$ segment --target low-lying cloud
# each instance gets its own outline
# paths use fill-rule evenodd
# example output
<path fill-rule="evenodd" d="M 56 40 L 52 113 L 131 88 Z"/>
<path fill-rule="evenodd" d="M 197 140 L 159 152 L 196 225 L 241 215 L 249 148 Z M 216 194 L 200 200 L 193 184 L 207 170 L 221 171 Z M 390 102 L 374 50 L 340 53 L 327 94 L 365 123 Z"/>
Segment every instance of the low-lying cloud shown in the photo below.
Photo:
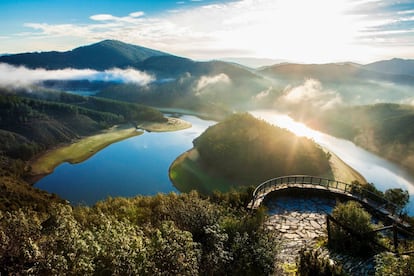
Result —
<path fill-rule="evenodd" d="M 262 100 L 268 97 L 270 94 L 273 88 L 272 86 L 271 86 L 266 89 L 260 92 L 254 96 L 252 98 L 257 101 Z"/>
<path fill-rule="evenodd" d="M 196 88 L 197 93 L 200 93 L 201 91 L 202 90 L 208 86 L 213 84 L 222 83 L 228 84 L 232 81 L 231 80 L 226 74 L 222 73 L 219 74 L 214 76 L 203 76 L 198 80 Z"/>
<path fill-rule="evenodd" d="M 125 69 L 114 68 L 103 71 L 98 71 L 90 69 L 78 69 L 68 68 L 56 70 L 47 70 L 43 68 L 31 69 L 21 66 L 14 66 L 0 62 L 0 86 L 5 87 L 24 87 L 40 83 L 43 81 L 52 80 L 78 80 L 101 81 L 108 81 L 126 83 L 132 83 L 141 85 L 145 85 L 155 80 L 154 77 L 146 73 L 131 68 Z"/>
<path fill-rule="evenodd" d="M 343 104 L 343 100 L 340 94 L 333 90 L 325 89 L 319 80 L 313 79 L 307 79 L 303 84 L 295 87 L 287 87 L 284 92 L 284 94 L 281 98 L 282 101 L 287 104 L 306 104 L 315 107 L 323 109 L 330 109 Z"/>

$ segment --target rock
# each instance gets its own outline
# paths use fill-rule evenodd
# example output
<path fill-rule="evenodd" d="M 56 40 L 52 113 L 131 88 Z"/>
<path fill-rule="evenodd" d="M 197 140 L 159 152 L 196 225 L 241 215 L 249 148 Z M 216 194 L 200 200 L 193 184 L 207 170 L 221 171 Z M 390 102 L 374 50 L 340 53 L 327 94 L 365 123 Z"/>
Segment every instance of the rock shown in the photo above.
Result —
<path fill-rule="evenodd" d="M 289 234 L 285 234 L 284 237 L 288 239 L 298 239 L 299 237 L 299 235 L 291 233 L 287 233 Z"/>
<path fill-rule="evenodd" d="M 317 222 L 312 220 L 310 223 L 312 227 L 316 228 L 317 229 L 321 228 L 321 225 L 317 223 Z"/>

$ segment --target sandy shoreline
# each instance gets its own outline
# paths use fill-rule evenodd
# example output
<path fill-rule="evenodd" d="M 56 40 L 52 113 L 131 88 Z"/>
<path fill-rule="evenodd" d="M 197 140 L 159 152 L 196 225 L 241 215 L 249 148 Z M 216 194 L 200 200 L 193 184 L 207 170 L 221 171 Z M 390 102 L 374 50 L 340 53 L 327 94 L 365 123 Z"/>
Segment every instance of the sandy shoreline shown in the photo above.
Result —
<path fill-rule="evenodd" d="M 361 184 L 366 184 L 367 182 L 365 178 L 356 170 L 347 164 L 341 159 L 336 155 L 330 152 L 331 156 L 329 161 L 332 171 L 335 180 L 351 184 L 353 181 L 357 181 Z"/>

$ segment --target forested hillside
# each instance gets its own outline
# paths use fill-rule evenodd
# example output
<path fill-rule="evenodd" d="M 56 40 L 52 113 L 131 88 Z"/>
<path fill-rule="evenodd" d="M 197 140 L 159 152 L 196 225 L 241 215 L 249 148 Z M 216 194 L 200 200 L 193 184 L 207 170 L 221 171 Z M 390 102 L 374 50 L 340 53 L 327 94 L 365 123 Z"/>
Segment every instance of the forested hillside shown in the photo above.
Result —
<path fill-rule="evenodd" d="M 248 113 L 230 116 L 227 120 L 209 128 L 198 138 L 194 142 L 194 146 L 199 152 L 201 162 L 209 168 L 216 170 L 221 174 L 232 179 L 236 179 L 245 183 L 259 183 L 264 180 L 283 175 L 299 174 L 320 175 L 326 173 L 330 170 L 327 156 L 320 147 L 310 140 L 302 137 L 298 137 L 290 132 L 271 125 L 264 121 L 258 120 Z"/>
<path fill-rule="evenodd" d="M 15 94 L 9 94 L 2 92 L 0 96 L 0 145 L 0 151 L 8 156 L 27 160 L 40 151 L 51 147 L 63 142 L 67 142 L 84 135 L 90 135 L 98 131 L 116 124 L 132 122 L 152 121 L 161 122 L 165 121 L 164 116 L 158 111 L 141 105 L 89 97 L 85 97 L 63 93 L 32 93 L 22 96 Z"/>

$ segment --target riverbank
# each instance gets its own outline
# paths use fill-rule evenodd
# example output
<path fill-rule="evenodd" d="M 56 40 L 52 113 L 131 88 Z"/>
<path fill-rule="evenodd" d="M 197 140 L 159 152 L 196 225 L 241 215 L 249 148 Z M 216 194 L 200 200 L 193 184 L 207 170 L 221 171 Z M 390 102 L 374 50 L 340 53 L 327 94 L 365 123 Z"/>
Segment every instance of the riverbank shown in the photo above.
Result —
<path fill-rule="evenodd" d="M 68 145 L 65 145 L 48 151 L 29 163 L 31 170 L 29 178 L 34 179 L 30 182 L 34 182 L 43 176 L 52 172 L 59 165 L 65 162 L 68 162 L 72 164 L 83 162 L 104 148 L 114 143 L 136 136 L 143 134 L 145 132 L 137 130 L 137 128 L 148 131 L 157 132 L 177 131 L 191 127 L 191 124 L 183 120 L 175 118 L 171 118 L 167 117 L 168 121 L 164 123 L 143 122 L 136 127 L 129 124 L 114 126 L 98 134 L 85 137 Z"/>
<path fill-rule="evenodd" d="M 119 141 L 132 137 L 143 134 L 142 130 L 137 132 L 136 128 L 131 125 L 116 125 L 99 134 L 82 138 L 76 142 L 53 149 L 48 151 L 37 158 L 30 163 L 31 171 L 31 176 L 43 175 L 51 173 L 59 165 L 64 162 L 68 162 L 72 164 L 79 163 L 86 160 L 99 151 L 112 144 Z"/>
<path fill-rule="evenodd" d="M 166 122 L 161 123 L 157 122 L 144 122 L 137 124 L 137 129 L 140 129 L 151 132 L 163 132 L 176 131 L 185 129 L 193 127 L 192 126 L 192 124 L 183 120 L 178 118 L 168 117 L 167 116 L 168 121 Z"/>
<path fill-rule="evenodd" d="M 335 180 L 347 183 L 352 183 L 353 181 L 357 181 L 361 184 L 363 184 L 367 183 L 366 179 L 357 171 L 353 168 L 347 164 L 335 154 L 334 155 L 331 151 L 330 153 L 330 157 L 329 162 L 332 172 L 333 176 Z"/>

